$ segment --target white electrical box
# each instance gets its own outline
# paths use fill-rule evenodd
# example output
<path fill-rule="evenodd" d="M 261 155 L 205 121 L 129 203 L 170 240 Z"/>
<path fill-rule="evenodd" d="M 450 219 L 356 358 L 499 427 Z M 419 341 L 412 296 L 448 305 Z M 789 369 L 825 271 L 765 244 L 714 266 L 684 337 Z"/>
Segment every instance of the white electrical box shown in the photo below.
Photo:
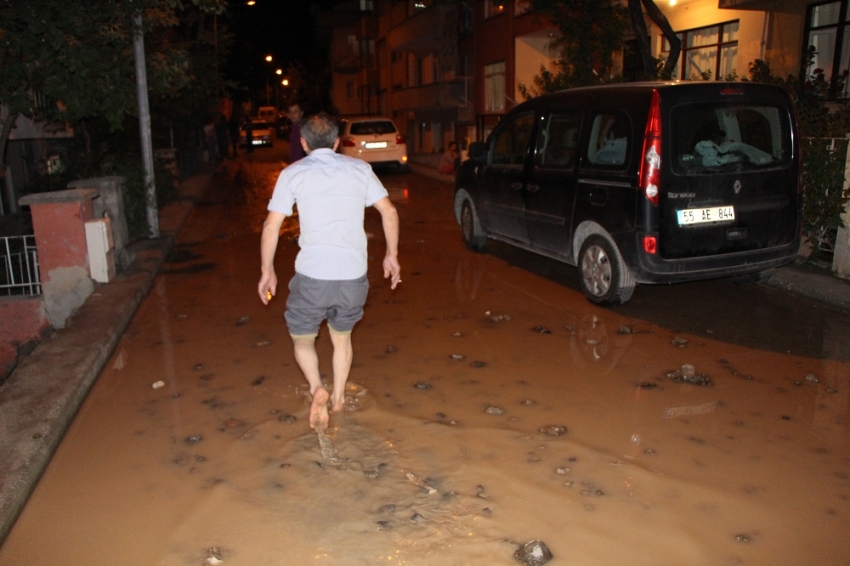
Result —
<path fill-rule="evenodd" d="M 97 282 L 106 283 L 115 277 L 114 245 L 110 218 L 105 218 L 88 221 L 85 224 L 86 237 L 91 277 Z"/>

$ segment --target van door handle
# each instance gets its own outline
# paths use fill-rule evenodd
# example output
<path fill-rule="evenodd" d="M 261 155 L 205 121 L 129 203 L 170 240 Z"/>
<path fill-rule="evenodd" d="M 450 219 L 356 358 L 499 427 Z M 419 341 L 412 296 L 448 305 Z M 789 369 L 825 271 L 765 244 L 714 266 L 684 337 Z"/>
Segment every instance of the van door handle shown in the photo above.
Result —
<path fill-rule="evenodd" d="M 526 188 L 529 192 L 536 192 L 540 189 L 539 185 L 535 184 L 528 184 L 527 183 Z"/>
<path fill-rule="evenodd" d="M 510 188 L 514 190 L 521 190 L 524 186 L 523 184 L 518 182 L 515 182 L 510 184 Z"/>

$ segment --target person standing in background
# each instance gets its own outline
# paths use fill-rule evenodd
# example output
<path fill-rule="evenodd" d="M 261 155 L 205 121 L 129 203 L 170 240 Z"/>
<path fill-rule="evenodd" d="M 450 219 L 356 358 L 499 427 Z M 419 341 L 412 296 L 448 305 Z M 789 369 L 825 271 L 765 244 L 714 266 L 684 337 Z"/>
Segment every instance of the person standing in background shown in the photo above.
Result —
<path fill-rule="evenodd" d="M 301 144 L 301 124 L 303 116 L 303 111 L 298 103 L 288 105 L 287 114 L 291 122 L 290 134 L 289 135 L 290 153 L 288 162 L 290 165 L 306 156 L 306 153 Z"/>

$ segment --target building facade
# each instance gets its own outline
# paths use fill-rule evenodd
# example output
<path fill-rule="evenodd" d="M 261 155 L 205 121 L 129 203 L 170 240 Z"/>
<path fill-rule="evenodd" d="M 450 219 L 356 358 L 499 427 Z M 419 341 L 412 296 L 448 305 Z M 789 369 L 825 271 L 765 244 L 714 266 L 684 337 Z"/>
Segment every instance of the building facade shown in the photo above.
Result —
<path fill-rule="evenodd" d="M 503 115 L 522 100 L 520 85 L 530 86 L 542 67 L 552 70 L 558 54 L 549 46 L 559 31 L 533 11 L 530 0 L 354 0 L 338 5 L 320 20 L 331 42 L 332 100 L 343 116 L 361 114 L 390 116 L 406 136 L 411 153 L 440 153 L 452 139 L 462 142 L 484 139 Z M 767 62 L 775 76 L 813 76 L 818 69 L 827 80 L 850 70 L 850 0 L 815 1 L 807 0 L 655 0 L 683 44 L 674 77 L 689 80 L 741 79 L 748 76 L 750 64 L 759 59 Z M 666 57 L 670 48 L 660 29 L 646 18 L 654 57 Z M 628 77 L 635 73 L 628 54 L 620 53 L 617 72 Z"/>

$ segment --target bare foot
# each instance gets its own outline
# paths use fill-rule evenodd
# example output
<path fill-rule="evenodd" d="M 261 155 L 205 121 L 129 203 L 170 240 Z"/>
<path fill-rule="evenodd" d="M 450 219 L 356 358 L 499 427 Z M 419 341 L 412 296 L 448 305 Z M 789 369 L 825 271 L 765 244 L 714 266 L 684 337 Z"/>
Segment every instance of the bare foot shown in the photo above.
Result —
<path fill-rule="evenodd" d="M 327 429 L 329 421 L 328 407 L 329 395 L 327 391 L 324 387 L 320 387 L 314 392 L 309 416 L 309 420 L 311 428 L 323 431 Z"/>
<path fill-rule="evenodd" d="M 331 400 L 331 407 L 333 412 L 341 412 L 344 410 L 345 400 L 344 394 L 342 397 L 338 399 L 334 396 Z"/>

